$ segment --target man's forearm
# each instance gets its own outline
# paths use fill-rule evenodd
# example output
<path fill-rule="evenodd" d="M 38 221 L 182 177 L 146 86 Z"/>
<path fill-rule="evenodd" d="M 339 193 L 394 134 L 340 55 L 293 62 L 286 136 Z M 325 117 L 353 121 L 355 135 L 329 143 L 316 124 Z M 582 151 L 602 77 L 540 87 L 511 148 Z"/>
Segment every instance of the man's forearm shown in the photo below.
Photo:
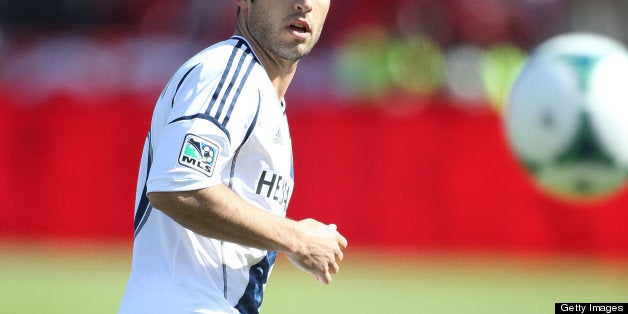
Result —
<path fill-rule="evenodd" d="M 336 229 L 334 225 L 327 225 L 312 219 L 297 221 L 279 216 L 250 204 L 223 184 L 208 188 L 186 192 L 155 192 L 148 195 L 152 205 L 169 216 L 182 226 L 200 235 L 260 249 L 273 250 L 284 253 L 292 263 L 301 269 L 312 274 L 321 282 L 327 284 L 331 281 L 331 274 L 335 274 L 339 268 L 337 263 L 343 259 L 342 250 L 346 248 L 348 242 Z"/>
<path fill-rule="evenodd" d="M 224 185 L 220 184 L 209 188 L 194 191 L 182 192 L 155 192 L 148 195 L 152 205 L 186 228 L 200 235 L 256 248 L 286 252 L 294 252 L 297 248 L 295 239 L 298 235 L 296 222 L 279 216 L 250 204 L 238 196 L 234 192 Z"/>

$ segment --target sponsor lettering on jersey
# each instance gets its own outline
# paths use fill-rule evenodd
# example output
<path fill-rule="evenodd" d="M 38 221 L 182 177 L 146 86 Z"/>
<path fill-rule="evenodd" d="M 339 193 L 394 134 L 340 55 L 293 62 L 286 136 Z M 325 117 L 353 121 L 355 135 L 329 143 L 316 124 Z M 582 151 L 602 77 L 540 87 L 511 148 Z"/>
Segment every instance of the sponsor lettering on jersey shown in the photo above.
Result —
<path fill-rule="evenodd" d="M 217 144 L 192 134 L 187 134 L 184 141 L 182 149 L 179 156 L 179 162 L 180 164 L 196 170 L 208 176 L 212 175 L 216 164 L 216 160 L 218 156 L 219 148 Z"/>
<path fill-rule="evenodd" d="M 287 207 L 289 198 L 293 187 L 292 178 L 286 178 L 269 170 L 263 170 L 259 177 L 256 189 L 256 194 L 275 201 L 282 205 L 285 212 Z"/>

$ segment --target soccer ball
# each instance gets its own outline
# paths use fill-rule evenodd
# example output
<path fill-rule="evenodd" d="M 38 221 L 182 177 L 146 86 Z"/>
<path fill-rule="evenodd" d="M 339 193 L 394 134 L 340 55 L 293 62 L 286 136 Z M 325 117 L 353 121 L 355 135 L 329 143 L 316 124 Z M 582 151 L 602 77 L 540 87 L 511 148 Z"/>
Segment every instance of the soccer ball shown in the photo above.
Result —
<path fill-rule="evenodd" d="M 510 145 L 518 159 L 538 186 L 549 194 L 569 199 L 600 199 L 614 194 L 622 188 L 625 182 L 628 168 L 628 53 L 622 44 L 614 40 L 600 35 L 581 33 L 570 33 L 551 38 L 536 48 L 530 55 L 512 88 L 504 117 L 507 137 Z"/>

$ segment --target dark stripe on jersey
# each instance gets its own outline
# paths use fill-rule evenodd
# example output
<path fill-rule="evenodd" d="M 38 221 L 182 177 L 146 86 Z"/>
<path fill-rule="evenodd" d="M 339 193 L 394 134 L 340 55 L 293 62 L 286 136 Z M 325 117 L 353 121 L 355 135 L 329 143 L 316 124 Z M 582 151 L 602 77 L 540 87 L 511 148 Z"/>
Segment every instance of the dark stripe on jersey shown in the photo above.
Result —
<path fill-rule="evenodd" d="M 175 106 L 174 105 L 176 95 L 179 89 L 186 78 L 196 67 L 200 65 L 200 63 L 195 65 L 186 72 L 178 83 L 173 96 L 172 98 L 171 107 Z"/>
<path fill-rule="evenodd" d="M 234 187 L 233 186 L 233 179 L 235 174 L 235 170 L 237 159 L 239 155 L 240 151 L 239 147 L 235 152 L 233 157 L 230 169 L 230 174 L 228 186 L 230 188 Z"/>
<path fill-rule="evenodd" d="M 227 269 L 227 265 L 224 261 L 225 252 L 224 251 L 224 241 L 220 241 L 221 247 L 221 253 L 220 251 L 221 260 L 223 260 L 222 264 L 223 284 L 223 295 L 225 299 L 227 299 L 228 287 Z"/>
<path fill-rule="evenodd" d="M 151 207 L 147 195 L 147 182 L 151 167 L 153 158 L 152 154 L 151 135 L 150 131 L 147 137 L 148 145 L 148 151 L 147 166 L 146 179 L 142 192 L 139 204 L 135 214 L 134 221 L 134 238 L 138 235 L 148 218 L 152 209 L 152 205 Z"/>
<path fill-rule="evenodd" d="M 244 85 L 247 80 L 250 73 L 255 64 L 256 63 L 251 60 L 247 69 L 237 89 L 236 90 L 234 97 L 233 97 L 228 110 L 222 124 L 226 127 L 226 126 L 230 119 L 230 116 L 234 108 L 236 102 Z M 219 117 L 219 115 L 216 116 Z M 259 111 L 259 106 L 258 109 Z"/>
<path fill-rule="evenodd" d="M 141 199 L 135 214 L 134 221 L 134 237 L 138 237 L 137 236 L 143 224 L 142 221 L 144 221 L 144 217 L 147 216 L 147 211 L 148 213 L 150 207 L 148 198 L 146 194 L 147 190 L 146 182 L 144 186 L 142 193 Z"/>
<path fill-rule="evenodd" d="M 170 84 L 174 78 L 174 76 L 169 79 L 171 80 L 169 80 L 164 88 L 161 93 L 159 99 L 163 99 L 163 98 L 165 95 L 167 91 L 167 89 Z"/>
<path fill-rule="evenodd" d="M 282 100 L 280 103 L 280 105 L 283 110 L 283 114 L 285 117 L 286 113 L 286 105 L 285 100 Z"/>
<path fill-rule="evenodd" d="M 221 114 L 227 99 L 230 94 L 233 87 L 235 85 L 245 60 L 246 60 L 248 55 L 248 51 L 245 51 L 243 55 L 240 59 L 237 66 L 224 94 L 223 95 L 218 108 L 215 115 L 216 119 L 220 119 Z M 249 70 L 242 79 L 242 81 L 246 81 Z M 239 94 L 237 92 L 234 96 L 235 100 Z M 253 64 L 252 60 L 248 61 Z"/>
<path fill-rule="evenodd" d="M 239 50 L 242 46 L 244 42 L 239 42 L 234 48 L 230 56 L 225 69 L 222 75 L 219 83 L 211 99 L 207 109 L 206 109 L 205 113 L 209 115 L 209 114 L 221 92 L 224 84 L 232 66 L 234 60 Z"/>
<path fill-rule="evenodd" d="M 233 39 L 237 40 L 242 43 L 247 47 L 249 51 L 253 52 L 254 51 L 247 41 L 246 42 L 243 38 L 237 37 L 233 36 L 235 37 L 231 37 L 231 39 Z M 251 53 L 251 54 L 257 63 L 261 65 L 262 64 L 261 62 L 254 53 Z"/>
<path fill-rule="evenodd" d="M 231 140 L 229 131 L 220 123 L 213 117 L 207 114 L 203 113 L 193 115 L 189 116 L 184 116 L 176 119 L 168 123 L 169 124 L 170 124 L 181 121 L 197 119 L 202 119 L 207 120 L 211 122 L 222 130 L 226 135 L 230 143 Z"/>
<path fill-rule="evenodd" d="M 141 220 L 134 234 L 134 237 L 138 237 L 137 236 L 147 221 L 151 213 L 153 208 L 152 205 L 151 206 L 149 202 L 148 207 L 144 216 Z"/>
<path fill-rule="evenodd" d="M 246 287 L 243 295 L 240 299 L 235 307 L 241 314 L 258 314 L 262 301 L 264 284 L 266 284 L 269 274 L 270 269 L 276 260 L 276 251 L 268 251 L 267 255 L 259 263 L 252 266 L 249 271 L 249 282 Z"/>
<path fill-rule="evenodd" d="M 256 112 L 254 117 L 245 135 L 241 144 L 239 145 L 234 154 L 231 165 L 229 182 L 228 187 L 232 189 L 233 183 L 233 179 L 235 175 L 235 169 L 237 161 L 238 156 L 242 146 L 246 143 L 256 125 L 261 105 L 261 95 L 258 90 L 258 103 Z"/>
<path fill-rule="evenodd" d="M 241 148 L 248 139 L 256 125 L 261 105 L 261 93 L 258 89 L 258 103 L 255 115 L 246 133 L 242 142 L 238 148 L 238 150 Z"/>

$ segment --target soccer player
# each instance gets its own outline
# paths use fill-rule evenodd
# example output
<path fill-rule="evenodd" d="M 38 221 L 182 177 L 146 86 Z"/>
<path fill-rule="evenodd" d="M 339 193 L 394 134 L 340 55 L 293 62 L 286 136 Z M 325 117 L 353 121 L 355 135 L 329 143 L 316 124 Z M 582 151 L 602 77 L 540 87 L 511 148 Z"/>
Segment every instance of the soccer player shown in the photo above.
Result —
<path fill-rule="evenodd" d="M 284 217 L 293 188 L 293 171 L 291 142 L 285 111 L 284 95 L 295 73 L 299 60 L 311 50 L 319 38 L 331 0 L 236 0 L 238 12 L 235 35 L 206 49 L 190 59 L 174 74 L 157 101 L 143 153 L 138 182 L 134 226 L 134 241 L 132 269 L 118 313 L 258 313 L 265 285 L 278 251 L 299 268 L 310 273 L 323 284 L 330 283 L 332 274 L 337 273 L 348 241 L 333 226 L 310 219 L 295 221 Z"/>

